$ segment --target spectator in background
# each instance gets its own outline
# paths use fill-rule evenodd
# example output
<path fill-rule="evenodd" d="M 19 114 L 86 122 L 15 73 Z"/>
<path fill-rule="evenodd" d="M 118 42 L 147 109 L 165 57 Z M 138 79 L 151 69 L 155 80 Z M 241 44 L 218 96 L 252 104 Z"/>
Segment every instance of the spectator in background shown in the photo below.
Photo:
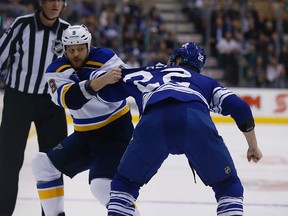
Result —
<path fill-rule="evenodd" d="M 260 30 L 259 35 L 259 37 L 255 44 L 256 46 L 257 53 L 265 53 L 267 50 L 267 48 L 269 44 L 269 40 L 267 36 L 262 32 Z"/>
<path fill-rule="evenodd" d="M 287 10 L 283 12 L 282 19 L 282 23 L 281 27 L 283 31 L 283 39 L 286 41 L 288 41 L 288 10 Z"/>
<path fill-rule="evenodd" d="M 67 8 L 66 6 L 65 12 L 63 16 L 66 20 L 69 20 L 69 23 L 72 25 L 79 22 L 80 18 L 80 14 L 74 7 L 74 5 L 67 5 Z"/>
<path fill-rule="evenodd" d="M 288 69 L 288 43 L 286 42 L 281 48 L 281 50 L 279 56 L 279 63 L 283 65 L 284 69 L 284 87 L 288 87 L 288 75 L 287 77 Z"/>
<path fill-rule="evenodd" d="M 139 68 L 140 66 L 140 64 L 138 60 L 136 55 L 132 53 L 128 56 L 127 62 L 126 60 L 126 64 L 130 66 L 132 68 Z"/>
<path fill-rule="evenodd" d="M 280 83 L 284 84 L 285 72 L 285 70 L 282 64 L 279 64 L 276 56 L 272 56 L 269 60 L 269 61 L 267 65 L 266 71 L 267 83 L 267 87 L 272 88 L 280 88 Z"/>
<path fill-rule="evenodd" d="M 242 66 L 243 68 L 243 77 L 244 85 L 248 87 L 255 87 L 255 75 L 253 71 L 253 67 L 254 67 L 256 62 L 257 56 L 255 44 L 251 43 L 248 46 L 248 50 L 246 54 L 244 54 L 243 58 L 243 62 Z"/>
<path fill-rule="evenodd" d="M 223 38 L 217 42 L 216 47 L 219 54 L 218 59 L 219 66 L 224 69 L 224 78 L 227 83 L 228 86 L 238 86 L 239 68 L 238 57 L 241 51 L 241 47 L 239 43 L 234 39 L 231 31 L 226 31 L 224 34 L 224 38 Z"/>
<path fill-rule="evenodd" d="M 217 47 L 216 49 L 216 44 L 223 38 L 224 34 L 223 27 L 224 29 L 224 22 L 222 16 L 218 15 L 217 17 L 216 15 L 215 23 L 213 22 L 211 22 L 215 25 L 211 24 L 211 34 L 209 42 L 210 42 L 211 55 L 213 56 L 217 56 L 218 54 Z"/>
<path fill-rule="evenodd" d="M 264 62 L 263 57 L 260 55 L 258 55 L 256 59 L 255 66 L 253 68 L 253 72 L 255 79 L 255 87 L 259 87 L 264 88 L 266 87 L 266 80 L 267 82 L 266 73 L 266 66 Z"/>
<path fill-rule="evenodd" d="M 161 31 L 163 26 L 163 21 L 160 15 L 160 13 L 158 9 L 157 10 L 156 6 L 154 6 L 150 9 L 149 13 L 149 17 L 150 27 L 151 28 L 155 27 L 156 28 L 158 33 L 160 34 L 164 33 Z"/>
<path fill-rule="evenodd" d="M 99 24 L 97 21 L 97 15 L 94 11 L 90 9 L 90 10 L 84 7 L 81 13 L 80 23 L 84 23 L 87 28 L 88 28 L 89 32 L 91 32 L 92 36 L 92 40 L 91 43 L 93 46 L 97 46 L 100 44 L 99 37 L 99 31 L 100 29 Z M 103 39 L 105 39 L 104 37 Z"/>
<path fill-rule="evenodd" d="M 167 48 L 166 44 L 164 40 L 160 41 L 160 42 L 158 50 L 158 62 L 163 63 L 161 64 L 165 64 L 167 63 L 169 58 L 169 54 L 171 54 L 171 52 L 169 53 L 167 52 Z"/>
<path fill-rule="evenodd" d="M 269 38 L 271 38 L 273 33 L 276 31 L 275 23 L 276 22 L 271 19 L 267 19 L 269 20 L 265 20 L 264 24 L 264 28 L 260 30 Z"/>
<path fill-rule="evenodd" d="M 251 43 L 255 43 L 259 38 L 259 32 L 256 28 L 255 26 L 255 22 L 254 21 L 250 21 L 248 24 L 248 30 L 244 32 L 244 39 L 249 42 Z"/>
<path fill-rule="evenodd" d="M 147 58 L 148 60 L 146 64 L 148 66 L 156 65 L 159 61 L 158 60 L 157 53 L 155 51 L 151 51 L 146 55 L 148 55 Z"/>
<path fill-rule="evenodd" d="M 7 17 L 15 18 L 24 14 L 28 13 L 27 9 L 28 8 L 24 6 L 21 2 L 21 0 L 8 0 L 8 3 L 7 0 L 5 5 L 1 5 L 1 7 L 8 7 L 4 10 L 6 10 Z"/>
<path fill-rule="evenodd" d="M 269 38 L 269 43 L 272 45 L 274 53 L 277 57 L 278 59 L 278 55 L 279 57 L 281 50 L 282 45 L 283 47 L 284 42 L 283 38 L 279 36 L 280 35 L 276 32 L 273 32 L 271 35 L 270 40 Z"/>
<path fill-rule="evenodd" d="M 125 52 L 129 54 L 131 53 L 135 55 L 136 56 L 140 56 L 141 54 L 141 50 L 139 48 L 138 40 L 134 39 L 128 43 L 126 48 L 125 51 Z"/>
<path fill-rule="evenodd" d="M 167 31 L 166 35 L 165 40 L 167 51 L 168 54 L 172 53 L 172 51 L 173 51 L 175 47 L 179 45 L 177 41 L 176 34 L 174 31 Z"/>
<path fill-rule="evenodd" d="M 245 71 L 244 75 L 243 76 L 244 82 L 244 86 L 249 87 L 255 87 L 255 75 L 252 67 L 248 67 Z"/>
<path fill-rule="evenodd" d="M 268 62 L 269 64 L 270 59 L 275 57 L 276 55 L 276 54 L 273 44 L 272 44 L 268 42 L 266 48 L 265 52 L 259 53 L 259 55 L 262 55 L 264 62 L 266 65 L 267 67 Z"/>
<path fill-rule="evenodd" d="M 114 16 L 109 14 L 107 17 L 107 23 L 103 26 L 102 31 L 103 36 L 107 38 L 106 39 L 110 42 L 115 38 L 119 36 L 120 32 L 119 25 L 115 22 L 114 17 Z"/>

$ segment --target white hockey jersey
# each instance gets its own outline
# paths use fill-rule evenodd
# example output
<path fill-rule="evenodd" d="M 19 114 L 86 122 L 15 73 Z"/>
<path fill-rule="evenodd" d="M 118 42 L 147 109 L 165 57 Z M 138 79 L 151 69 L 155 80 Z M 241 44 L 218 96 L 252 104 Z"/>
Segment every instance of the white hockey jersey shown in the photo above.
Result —
<path fill-rule="evenodd" d="M 85 89 L 84 85 L 86 81 L 90 79 L 97 70 L 108 70 L 123 65 L 127 66 L 113 51 L 107 48 L 99 48 L 91 47 L 88 59 L 84 66 L 79 70 L 75 71 L 69 63 L 68 59 L 64 56 L 58 59 L 51 64 L 49 66 L 46 71 L 45 78 L 49 84 L 52 101 L 57 105 L 69 109 L 69 111 L 73 120 L 75 131 L 88 131 L 97 129 L 102 127 L 117 119 L 130 111 L 126 100 L 111 103 L 107 103 L 100 101 L 94 96 L 88 93 Z"/>

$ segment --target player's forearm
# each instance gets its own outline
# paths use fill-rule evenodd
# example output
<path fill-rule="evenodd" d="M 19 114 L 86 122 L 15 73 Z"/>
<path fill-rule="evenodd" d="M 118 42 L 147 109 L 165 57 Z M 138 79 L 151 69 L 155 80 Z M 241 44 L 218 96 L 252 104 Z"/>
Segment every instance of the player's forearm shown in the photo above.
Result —
<path fill-rule="evenodd" d="M 104 75 L 100 77 L 99 77 L 96 79 L 91 80 L 91 81 L 90 85 L 93 90 L 93 91 L 97 92 L 98 91 L 104 87 L 108 84 L 109 84 L 109 83 L 106 76 Z"/>
<path fill-rule="evenodd" d="M 248 144 L 249 148 L 258 148 L 258 145 L 255 133 L 255 130 L 254 129 L 248 132 L 243 132 L 244 135 Z"/>
<path fill-rule="evenodd" d="M 120 68 L 116 68 L 108 71 L 103 75 L 92 80 L 87 81 L 86 87 L 89 89 L 89 88 L 96 93 L 101 89 L 106 86 L 106 85 L 111 84 L 118 82 L 121 77 L 121 70 Z"/>
<path fill-rule="evenodd" d="M 251 160 L 256 163 L 263 157 L 263 155 L 261 151 L 258 146 L 256 137 L 254 129 L 248 132 L 243 132 L 247 141 L 249 148 L 248 146 L 247 157 L 248 161 L 250 162 Z"/>

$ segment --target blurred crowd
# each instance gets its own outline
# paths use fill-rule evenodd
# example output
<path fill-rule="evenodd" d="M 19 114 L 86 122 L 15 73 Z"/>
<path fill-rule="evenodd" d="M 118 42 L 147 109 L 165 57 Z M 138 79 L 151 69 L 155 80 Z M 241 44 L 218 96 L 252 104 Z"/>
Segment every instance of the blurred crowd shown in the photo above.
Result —
<path fill-rule="evenodd" d="M 209 54 L 217 60 L 217 66 L 224 71 L 224 80 L 228 85 L 233 86 L 280 88 L 286 88 L 288 84 L 288 10 L 284 8 L 280 23 L 271 9 L 271 16 L 264 16 L 255 8 L 253 0 L 237 1 L 238 0 L 223 1 L 225 4 L 217 4 L 218 1 L 190 0 L 182 0 L 184 12 L 194 24 L 197 32 L 202 35 L 202 42 Z M 136 67 L 154 64 L 160 62 L 165 64 L 172 49 L 179 45 L 176 32 L 168 31 L 165 27 L 165 23 L 161 16 L 160 10 L 156 8 L 155 0 L 68 0 L 68 4 L 63 13 L 63 18 L 72 24 L 86 24 L 93 36 L 93 45 L 112 48 L 129 66 Z M 2 18 L 2 24 L 4 31 L 13 20 L 17 16 L 32 12 L 37 8 L 37 0 L 0 0 L 1 5 L 0 14 Z"/>
<path fill-rule="evenodd" d="M 287 1 L 264 1 L 250 0 L 210 1 L 210 7 L 202 0 L 183 0 L 188 5 L 183 11 L 188 14 L 194 23 L 197 30 L 203 37 L 203 42 L 210 50 L 210 54 L 217 59 L 218 67 L 222 68 L 224 72 L 224 78 L 228 85 L 235 86 L 255 87 L 276 88 L 288 88 L 288 12 Z M 257 1 L 259 4 L 270 6 L 265 14 L 260 12 L 256 6 Z"/>
<path fill-rule="evenodd" d="M 93 35 L 95 45 L 108 47 L 112 49 L 131 66 L 136 67 L 144 65 L 153 65 L 158 62 L 167 63 L 168 57 L 175 45 L 178 45 L 174 33 L 167 31 L 164 27 L 164 23 L 161 17 L 160 12 L 156 7 L 154 1 L 148 0 L 126 0 L 121 1 L 115 0 L 98 1 L 92 0 L 84 0 L 82 1 L 78 1 L 78 5 L 74 4 L 70 4 L 68 11 L 66 8 L 67 16 L 67 20 L 72 23 L 84 23 Z M 81 9 L 81 13 L 77 12 Z"/>
<path fill-rule="evenodd" d="M 179 45 L 175 38 L 175 33 L 165 30 L 159 11 L 156 7 L 154 1 L 150 0 L 125 0 L 121 1 L 115 0 L 68 0 L 68 4 L 62 14 L 62 18 L 72 24 L 85 24 L 93 35 L 93 40 L 92 44 L 96 46 L 104 46 L 112 49 L 126 62 L 133 67 L 138 67 L 144 65 L 152 65 L 159 62 L 167 63 L 168 57 L 174 47 Z M 9 26 L 15 17 L 31 12 L 37 8 L 37 0 L 0 0 L 1 4 L 5 5 L 0 10 L 0 14 L 2 17 L 4 30 Z"/>

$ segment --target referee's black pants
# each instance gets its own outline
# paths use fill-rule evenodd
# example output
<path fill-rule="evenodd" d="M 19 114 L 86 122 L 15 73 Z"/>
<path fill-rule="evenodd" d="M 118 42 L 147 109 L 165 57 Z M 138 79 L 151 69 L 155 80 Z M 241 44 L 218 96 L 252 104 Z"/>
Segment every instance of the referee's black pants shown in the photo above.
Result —
<path fill-rule="evenodd" d="M 28 94 L 17 91 L 7 87 L 5 90 L 1 124 L 0 131 L 0 216 L 11 216 L 14 210 L 17 198 L 19 173 L 23 163 L 24 157 L 24 153 L 32 121 L 34 122 L 37 134 L 39 151 L 45 152 L 56 145 L 67 136 L 67 128 L 65 112 L 61 107 L 55 105 L 51 100 L 50 95 L 44 95 Z"/>

